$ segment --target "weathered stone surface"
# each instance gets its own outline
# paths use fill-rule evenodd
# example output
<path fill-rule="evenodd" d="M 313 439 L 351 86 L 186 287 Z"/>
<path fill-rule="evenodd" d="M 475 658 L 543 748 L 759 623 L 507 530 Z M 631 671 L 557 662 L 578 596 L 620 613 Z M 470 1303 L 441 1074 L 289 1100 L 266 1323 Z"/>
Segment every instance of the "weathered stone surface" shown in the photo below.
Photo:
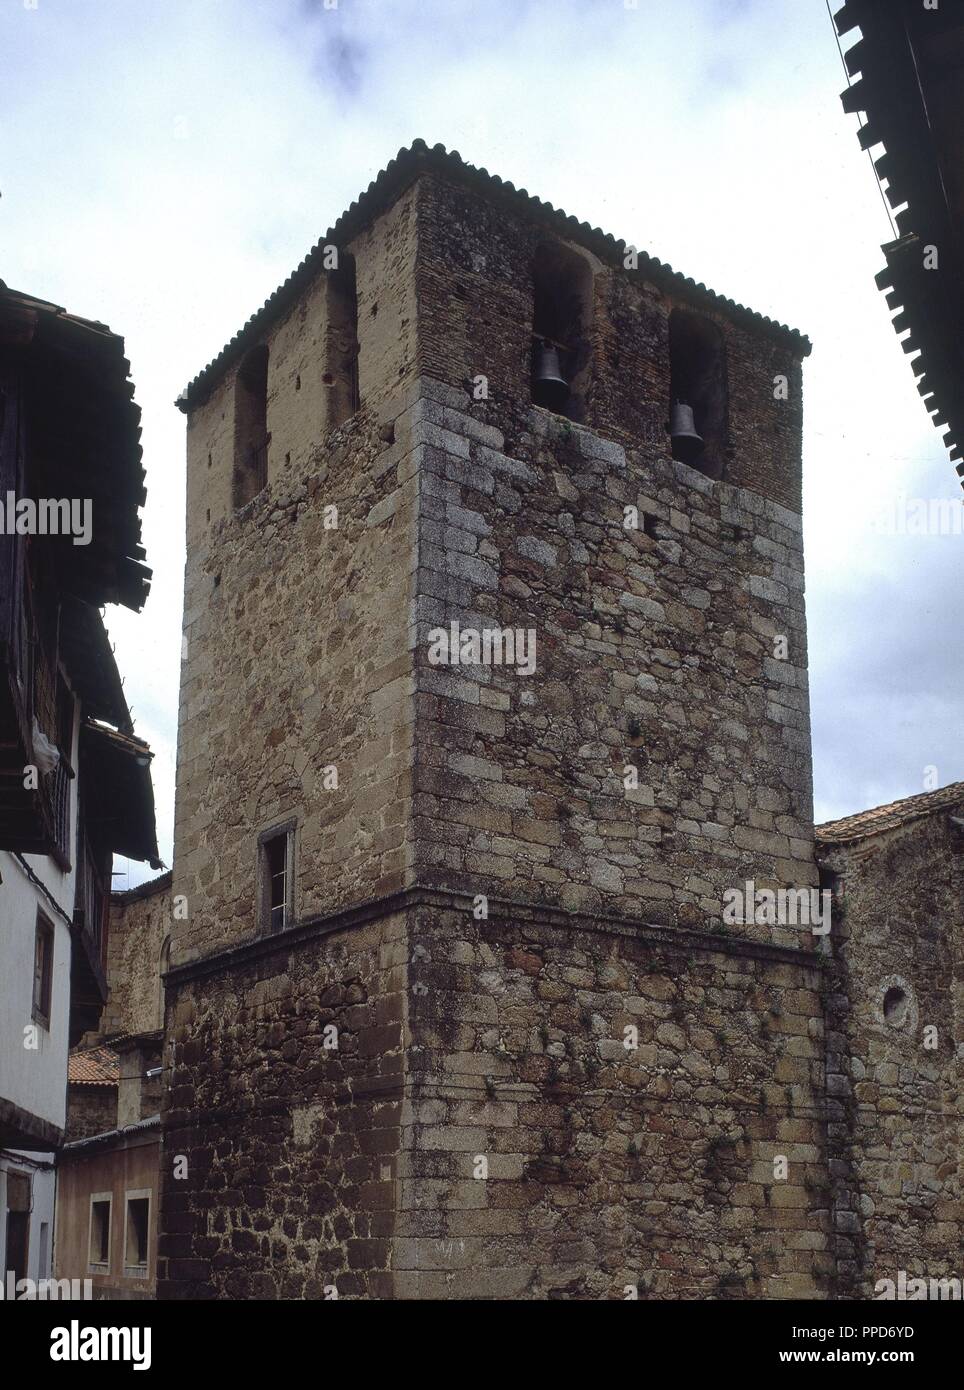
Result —
<path fill-rule="evenodd" d="M 718 482 L 668 456 L 668 323 L 676 292 L 573 245 L 592 270 L 591 367 L 578 423 L 531 405 L 532 257 L 547 228 L 507 200 L 425 173 L 350 240 L 357 268 L 360 410 L 336 430 L 327 416 L 319 346 L 326 338 L 324 285 L 306 283 L 300 304 L 269 327 L 268 487 L 239 513 L 230 510 L 234 367 L 191 412 L 188 445 L 188 549 L 173 892 L 188 908 L 172 925 L 160 1289 L 161 1297 L 623 1298 L 629 1284 L 646 1297 L 824 1297 L 869 1265 L 858 1247 L 875 1221 L 905 1258 L 953 1237 L 960 1214 L 945 1130 L 926 1122 L 917 1149 L 901 1128 L 901 1106 L 944 1104 L 944 1077 L 852 1036 L 846 1009 L 861 959 L 844 969 L 809 930 L 765 921 L 723 922 L 724 893 L 751 880 L 769 887 L 815 888 L 800 495 L 800 363 L 787 336 L 700 301 L 724 338 L 729 389 L 724 478 Z M 296 825 L 291 930 L 270 936 L 259 913 L 258 834 L 289 821 Z M 535 636 L 535 663 L 441 664 L 429 658 L 430 632 L 453 625 Z M 788 375 L 790 400 L 774 400 L 773 374 Z M 927 971 L 948 965 L 934 941 Z"/>

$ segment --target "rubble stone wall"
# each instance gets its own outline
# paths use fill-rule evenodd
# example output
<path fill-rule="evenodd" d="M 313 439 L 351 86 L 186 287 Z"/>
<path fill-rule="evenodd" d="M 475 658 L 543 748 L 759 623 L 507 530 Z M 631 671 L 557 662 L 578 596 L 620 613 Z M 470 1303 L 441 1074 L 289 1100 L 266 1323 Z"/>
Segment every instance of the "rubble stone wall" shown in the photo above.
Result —
<path fill-rule="evenodd" d="M 868 1298 L 879 1280 L 897 1281 L 901 1269 L 910 1277 L 961 1278 L 964 1259 L 964 1154 L 961 1110 L 964 1076 L 964 838 L 945 814 L 936 814 L 846 846 L 818 846 L 822 864 L 837 874 L 838 908 L 828 994 L 828 1114 L 835 1183 L 835 1225 L 842 1287 Z"/>
<path fill-rule="evenodd" d="M 947 1041 L 961 1025 L 946 981 L 960 971 L 960 939 L 946 930 L 953 879 L 935 891 L 886 856 L 848 903 L 849 937 L 828 943 L 804 925 L 724 921 L 727 889 L 815 889 L 800 472 L 801 375 L 796 346 L 773 326 L 644 266 L 634 272 L 572 222 L 568 250 L 591 276 L 590 361 L 580 424 L 531 404 L 532 258 L 558 232 L 516 200 L 424 174 L 349 243 L 357 274 L 361 410 L 333 429 L 322 379 L 326 299 L 319 276 L 267 332 L 269 483 L 244 509 L 231 510 L 233 366 L 190 413 L 188 539 L 178 771 L 172 967 L 166 1006 L 171 1088 L 165 1105 L 160 1297 L 346 1297 L 822 1297 L 866 1281 L 871 1269 L 957 1237 L 945 1062 L 900 1059 L 872 1012 L 884 976 L 901 976 Z M 721 481 L 671 458 L 668 438 L 670 313 L 681 306 L 705 315 L 722 334 L 728 395 Z M 264 937 L 256 906 L 259 833 L 295 821 L 294 916 L 290 932 Z M 533 633 L 535 668 L 433 660 L 433 633 Z M 887 936 L 873 914 L 888 874 L 897 875 Z M 900 914 L 917 896 L 928 921 Z"/>
<path fill-rule="evenodd" d="M 127 893 L 111 894 L 107 969 L 109 996 L 98 1035 L 89 1035 L 83 1045 L 92 1045 L 97 1038 L 125 1033 L 149 1032 L 163 1027 L 163 1002 L 160 976 L 164 946 L 171 933 L 171 873 L 160 875 L 156 882 L 143 885 Z"/>
<path fill-rule="evenodd" d="M 208 972 L 175 971 L 169 995 L 167 1037 L 171 1084 L 164 1116 L 159 1298 L 284 1299 L 391 1296 L 390 1261 L 400 1140 L 407 948 L 404 913 L 393 913 L 324 934 L 312 932 L 251 946 Z"/>
<path fill-rule="evenodd" d="M 476 420 L 467 393 L 428 380 L 413 413 L 420 490 L 416 625 L 417 741 L 415 816 L 416 872 L 421 883 L 472 882 L 476 890 L 582 910 L 605 908 L 658 921 L 699 925 L 721 916 L 724 891 L 745 885 L 804 888 L 815 885 L 801 518 L 753 492 L 710 480 L 694 469 L 644 450 L 630 450 L 537 408 L 510 455 L 500 430 Z M 535 644 L 535 670 L 525 675 L 517 666 L 439 663 L 432 655 L 433 632 L 462 629 L 522 632 Z M 746 932 L 800 945 L 800 929 L 748 923 Z"/>
<path fill-rule="evenodd" d="M 751 944 L 741 938 L 501 907 L 481 922 L 466 905 L 416 909 L 410 953 L 411 1109 L 402 1133 L 400 1207 L 394 1253 L 394 1292 L 401 1298 L 820 1298 L 830 1288 L 829 1209 L 822 1111 L 823 1053 L 820 965 L 812 955 Z"/>

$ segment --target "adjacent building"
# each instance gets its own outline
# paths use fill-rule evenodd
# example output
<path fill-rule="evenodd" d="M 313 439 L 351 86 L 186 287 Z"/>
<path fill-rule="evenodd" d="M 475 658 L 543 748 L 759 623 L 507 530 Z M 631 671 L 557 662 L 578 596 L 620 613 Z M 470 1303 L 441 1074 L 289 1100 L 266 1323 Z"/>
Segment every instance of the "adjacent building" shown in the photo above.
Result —
<path fill-rule="evenodd" d="M 54 1232 L 54 1160 L 65 1135 L 68 1049 L 98 1024 L 106 998 L 107 917 L 113 853 L 157 862 L 149 747 L 136 737 L 100 608 L 110 602 L 140 610 L 150 588 L 137 513 L 145 498 L 138 422 L 122 339 L 104 327 L 0 284 L 0 960 L 0 1270 L 36 1280 L 50 1275 Z"/>
<path fill-rule="evenodd" d="M 171 908 L 171 876 L 169 872 L 131 890 L 111 895 L 107 963 L 108 1000 L 98 1031 L 87 1036 L 69 1058 L 67 1138 L 57 1161 L 56 1277 L 89 1280 L 94 1298 L 125 1299 L 155 1297 L 160 1146 L 160 1113 L 164 1079 L 162 1067 L 162 972 L 166 966 Z"/>
<path fill-rule="evenodd" d="M 835 1162 L 832 1169 L 837 1252 L 846 1289 L 870 1297 L 879 1280 L 897 1281 L 900 1270 L 914 1277 L 961 1277 L 964 1264 L 964 871 L 964 783 L 960 782 L 816 827 L 816 850 L 821 872 L 836 900 L 827 992 L 828 1131 Z"/>

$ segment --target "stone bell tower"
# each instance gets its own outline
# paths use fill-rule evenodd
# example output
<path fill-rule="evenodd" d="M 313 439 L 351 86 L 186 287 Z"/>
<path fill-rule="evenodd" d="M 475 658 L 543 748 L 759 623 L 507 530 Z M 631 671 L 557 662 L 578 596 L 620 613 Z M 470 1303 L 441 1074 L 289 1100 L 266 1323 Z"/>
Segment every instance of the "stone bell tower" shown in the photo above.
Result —
<path fill-rule="evenodd" d="M 166 1110 L 160 1282 L 161 1297 L 475 1297 L 820 1296 L 829 1278 L 825 1145 L 819 1114 L 822 1019 L 815 937 L 802 928 L 723 920 L 724 894 L 747 883 L 803 890 L 815 884 L 801 527 L 801 337 L 446 152 L 417 143 L 391 163 L 183 395 L 188 424 L 187 563 L 178 764 L 173 930 L 166 1013 L 173 1079 Z"/>

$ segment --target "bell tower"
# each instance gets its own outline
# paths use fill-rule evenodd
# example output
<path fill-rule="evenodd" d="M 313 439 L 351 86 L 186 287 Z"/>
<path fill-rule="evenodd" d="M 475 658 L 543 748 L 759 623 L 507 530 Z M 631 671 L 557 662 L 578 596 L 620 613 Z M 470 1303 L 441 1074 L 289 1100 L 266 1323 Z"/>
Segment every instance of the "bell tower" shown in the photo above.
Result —
<path fill-rule="evenodd" d="M 166 1017 L 174 1080 L 165 1117 L 165 1155 L 186 1155 L 188 1178 L 165 1177 L 160 1296 L 253 1297 L 625 1297 L 624 1290 L 690 1296 L 815 1296 L 829 1277 L 819 1106 L 821 1005 L 814 937 L 796 926 L 723 921 L 724 894 L 747 882 L 803 890 L 815 884 L 800 504 L 801 337 L 449 154 L 417 142 L 393 162 L 181 398 L 188 421 L 188 538 L 174 883 L 185 913 L 173 930 Z M 788 1161 L 789 1179 L 773 1189 L 775 1156 Z"/>

